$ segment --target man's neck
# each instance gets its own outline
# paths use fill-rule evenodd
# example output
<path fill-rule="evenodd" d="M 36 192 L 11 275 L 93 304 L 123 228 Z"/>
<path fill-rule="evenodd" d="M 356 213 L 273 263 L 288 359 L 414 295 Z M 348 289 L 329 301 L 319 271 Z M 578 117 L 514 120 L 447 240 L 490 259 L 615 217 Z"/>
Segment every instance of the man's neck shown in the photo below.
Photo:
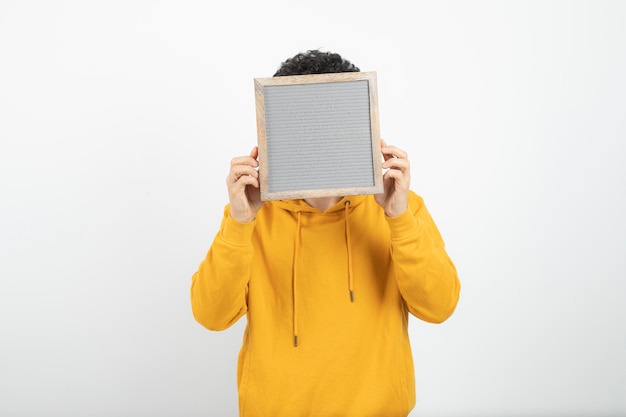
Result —
<path fill-rule="evenodd" d="M 340 201 L 343 197 L 326 197 L 322 198 L 308 198 L 303 200 L 311 206 L 323 212 L 327 210 L 333 206 Z"/>

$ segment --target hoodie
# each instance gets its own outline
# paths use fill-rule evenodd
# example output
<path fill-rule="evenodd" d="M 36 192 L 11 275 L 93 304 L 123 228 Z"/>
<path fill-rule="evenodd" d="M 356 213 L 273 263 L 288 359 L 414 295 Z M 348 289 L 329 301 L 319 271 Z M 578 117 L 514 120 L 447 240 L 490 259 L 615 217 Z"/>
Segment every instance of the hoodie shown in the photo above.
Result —
<path fill-rule="evenodd" d="M 232 218 L 226 205 L 221 226 L 205 258 L 192 278 L 191 303 L 195 319 L 209 330 L 224 330 L 246 314 L 247 324 L 238 360 L 237 380 L 240 417 L 407 416 L 416 402 L 413 362 L 408 332 L 408 312 L 431 324 L 443 322 L 453 313 L 459 297 L 460 285 L 454 265 L 447 254 L 441 237 L 421 198 L 409 191 L 409 209 L 399 217 L 387 217 L 372 195 L 346 197 L 323 213 L 301 200 L 267 201 L 251 223 L 239 223 Z"/>

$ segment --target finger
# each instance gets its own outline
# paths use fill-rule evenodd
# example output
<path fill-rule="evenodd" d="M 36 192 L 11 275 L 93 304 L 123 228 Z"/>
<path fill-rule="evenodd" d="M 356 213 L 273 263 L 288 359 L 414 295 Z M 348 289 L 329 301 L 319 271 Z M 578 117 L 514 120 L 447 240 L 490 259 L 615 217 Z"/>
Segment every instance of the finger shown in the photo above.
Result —
<path fill-rule="evenodd" d="M 250 156 L 242 156 L 231 159 L 231 167 L 238 165 L 245 165 L 255 167 L 259 166 L 258 165 L 258 161 L 256 160 L 256 156 L 253 156 L 258 154 L 258 150 L 252 150 Z"/>
<path fill-rule="evenodd" d="M 237 181 L 242 177 L 246 176 L 250 176 L 254 178 L 258 177 L 258 173 L 253 166 L 246 165 L 236 165 L 232 167 L 230 172 L 227 178 L 230 183 L 233 183 Z"/>
<path fill-rule="evenodd" d="M 407 153 L 404 151 L 394 146 L 385 145 L 381 150 L 386 160 L 393 158 L 407 159 L 408 157 Z"/>
<path fill-rule="evenodd" d="M 408 171 L 410 168 L 410 163 L 408 159 L 395 158 L 391 157 L 385 161 L 382 165 L 383 170 L 384 169 L 394 169 L 404 171 Z"/>
<path fill-rule="evenodd" d="M 245 165 L 237 165 L 232 168 L 231 171 L 232 176 L 235 180 L 243 176 L 249 176 L 258 177 L 258 171 L 253 167 Z"/>
<path fill-rule="evenodd" d="M 244 175 L 232 183 L 228 184 L 228 189 L 232 201 L 232 196 L 237 195 L 246 190 L 250 186 L 258 189 L 260 186 L 259 180 L 252 176 Z"/>
<path fill-rule="evenodd" d="M 396 189 L 402 189 L 407 188 L 407 185 L 410 181 L 407 175 L 405 175 L 401 170 L 395 170 L 391 169 L 386 172 L 383 176 L 383 181 L 386 182 L 393 180 L 394 185 Z"/>
<path fill-rule="evenodd" d="M 236 186 L 251 186 L 255 188 L 259 188 L 259 182 L 258 178 L 248 175 L 244 175 L 239 178 L 236 182 Z"/>
<path fill-rule="evenodd" d="M 254 146 L 251 151 L 250 156 L 250 157 L 254 159 L 256 164 L 254 169 L 258 171 L 259 167 L 258 157 L 259 155 L 259 151 L 258 146 Z"/>
<path fill-rule="evenodd" d="M 386 154 L 383 150 L 387 148 L 388 146 L 385 140 L 381 138 L 380 141 L 381 154 L 382 154 L 384 161 L 385 161 L 393 157 L 392 155 L 388 154 Z"/>

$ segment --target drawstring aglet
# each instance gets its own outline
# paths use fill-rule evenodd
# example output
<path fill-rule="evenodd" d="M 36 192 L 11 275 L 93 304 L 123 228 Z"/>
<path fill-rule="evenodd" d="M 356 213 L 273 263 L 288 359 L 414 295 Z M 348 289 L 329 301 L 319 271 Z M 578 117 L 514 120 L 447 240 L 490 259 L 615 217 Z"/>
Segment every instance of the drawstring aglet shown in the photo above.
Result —
<path fill-rule="evenodd" d="M 353 290 L 350 290 L 350 296 L 351 302 L 354 302 L 354 294 Z"/>
<path fill-rule="evenodd" d="M 298 347 L 298 336 L 296 335 L 294 335 L 294 347 Z"/>

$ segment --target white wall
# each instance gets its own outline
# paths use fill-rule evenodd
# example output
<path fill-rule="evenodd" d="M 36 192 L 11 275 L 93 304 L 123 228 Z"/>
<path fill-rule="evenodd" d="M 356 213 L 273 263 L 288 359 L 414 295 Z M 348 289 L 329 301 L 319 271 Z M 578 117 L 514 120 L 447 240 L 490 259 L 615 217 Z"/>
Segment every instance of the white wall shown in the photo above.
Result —
<path fill-rule="evenodd" d="M 252 77 L 271 76 L 282 60 L 302 50 L 317 48 L 339 52 L 366 71 L 378 71 L 382 135 L 390 142 L 410 152 L 414 190 L 424 197 L 444 237 L 464 285 L 456 315 L 440 326 L 411 321 L 419 399 L 412 416 L 466 416 L 626 415 L 625 249 L 626 175 L 626 3 L 615 1 L 472 1 L 406 2 L 318 1 L 314 3 L 269 0 L 260 2 L 118 1 L 2 1 L 0 13 L 0 415 L 43 416 L 236 416 L 235 363 L 244 323 L 220 333 L 209 332 L 193 321 L 188 298 L 190 278 L 211 243 L 227 199 L 224 181 L 231 157 L 246 153 L 257 142 Z"/>

